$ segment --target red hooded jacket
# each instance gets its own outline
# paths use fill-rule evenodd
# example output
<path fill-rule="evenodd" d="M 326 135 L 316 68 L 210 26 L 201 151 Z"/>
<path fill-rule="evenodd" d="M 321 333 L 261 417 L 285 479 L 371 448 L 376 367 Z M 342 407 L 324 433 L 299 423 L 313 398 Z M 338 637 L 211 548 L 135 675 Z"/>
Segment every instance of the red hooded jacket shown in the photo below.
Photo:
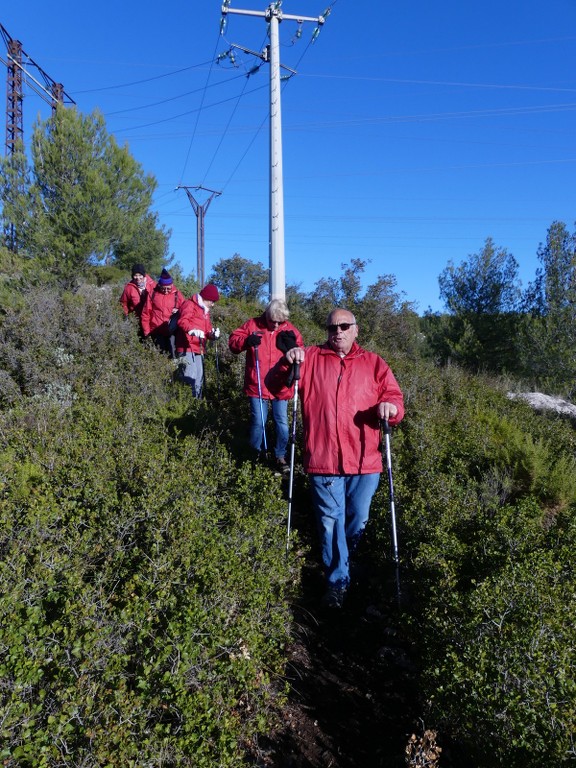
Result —
<path fill-rule="evenodd" d="M 178 310 L 184 301 L 184 295 L 172 284 L 170 293 L 164 293 L 157 288 L 149 295 L 142 311 L 141 318 L 142 330 L 145 336 L 151 333 L 169 337 L 168 323 L 175 307 Z"/>
<path fill-rule="evenodd" d="M 137 285 L 132 280 L 125 285 L 122 294 L 120 298 L 120 302 L 123 308 L 124 315 L 127 316 L 132 312 L 140 319 L 142 311 L 148 297 L 152 293 L 157 283 L 147 274 L 145 277 L 146 284 L 141 293 Z"/>
<path fill-rule="evenodd" d="M 388 364 L 379 356 L 362 348 L 355 342 L 348 354 L 341 358 L 328 344 L 306 348 L 305 359 L 300 368 L 299 393 L 301 402 L 304 437 L 304 451 L 303 462 L 305 471 L 312 474 L 331 475 L 350 475 L 382 472 L 382 458 L 380 448 L 380 432 L 376 406 L 381 402 L 392 402 L 398 409 L 397 415 L 390 419 L 391 426 L 400 422 L 404 414 L 403 394 Z M 281 390 L 290 367 L 284 357 L 269 374 L 267 385 L 274 392 Z"/>
<path fill-rule="evenodd" d="M 176 348 L 176 352 L 181 354 L 189 351 L 195 354 L 204 354 L 206 346 L 206 339 L 212 336 L 213 330 L 208 309 L 201 306 L 198 300 L 198 294 L 194 294 L 191 298 L 184 301 L 181 307 L 178 322 L 178 327 L 175 339 Z M 194 329 L 199 330 L 204 332 L 204 338 L 201 339 L 193 335 L 189 335 L 189 331 Z"/>
<path fill-rule="evenodd" d="M 265 383 L 265 377 L 273 366 L 283 357 L 284 352 L 278 349 L 276 345 L 278 334 L 283 331 L 291 331 L 295 334 L 297 346 L 305 346 L 302 337 L 297 328 L 286 320 L 272 331 L 268 330 L 265 314 L 257 318 L 250 319 L 239 328 L 232 332 L 229 339 L 229 348 L 236 355 L 246 350 L 246 357 L 244 383 L 243 392 L 250 397 L 259 397 L 256 363 L 256 355 L 254 348 L 246 345 L 247 338 L 253 333 L 258 333 L 262 340 L 258 348 L 258 358 L 260 373 L 262 395 L 263 399 L 271 400 L 277 397 L 270 393 Z M 292 389 L 287 389 L 279 394 L 276 399 L 286 400 L 292 398 Z"/>

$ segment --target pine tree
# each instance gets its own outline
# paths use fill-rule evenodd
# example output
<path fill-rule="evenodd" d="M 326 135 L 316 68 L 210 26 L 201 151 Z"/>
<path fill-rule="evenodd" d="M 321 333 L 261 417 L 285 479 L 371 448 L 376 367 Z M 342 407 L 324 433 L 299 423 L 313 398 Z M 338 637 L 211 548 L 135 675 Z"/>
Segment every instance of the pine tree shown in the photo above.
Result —
<path fill-rule="evenodd" d="M 523 357 L 526 372 L 538 385 L 556 389 L 560 393 L 571 395 L 576 389 L 576 233 L 570 234 L 564 222 L 555 221 L 548 230 L 546 243 L 539 246 L 538 255 L 541 266 L 537 272 L 535 281 L 529 287 L 525 295 L 525 306 L 530 318 L 525 338 Z"/>
<path fill-rule="evenodd" d="M 126 147 L 119 147 L 115 140 L 106 130 L 104 120 L 97 112 L 86 116 L 73 109 L 58 108 L 55 115 L 48 120 L 35 126 L 32 141 L 32 168 L 30 181 L 25 166 L 10 169 L 3 165 L 3 193 L 4 215 L 14 221 L 19 235 L 19 245 L 44 268 L 65 284 L 71 284 L 91 266 L 98 264 L 114 264 L 127 268 L 135 261 L 145 261 L 150 272 L 159 271 L 167 255 L 168 234 L 157 222 L 157 216 L 150 209 L 156 184 L 152 175 L 146 175 Z M 15 195 L 16 188 L 24 191 Z"/>
<path fill-rule="evenodd" d="M 444 301 L 450 314 L 449 320 L 444 326 L 452 357 L 472 370 L 513 371 L 517 368 L 517 355 L 516 338 L 519 319 L 518 310 L 521 296 L 517 260 L 505 249 L 496 247 L 492 239 L 488 237 L 482 249 L 456 268 L 451 262 L 439 277 L 440 296 Z"/>

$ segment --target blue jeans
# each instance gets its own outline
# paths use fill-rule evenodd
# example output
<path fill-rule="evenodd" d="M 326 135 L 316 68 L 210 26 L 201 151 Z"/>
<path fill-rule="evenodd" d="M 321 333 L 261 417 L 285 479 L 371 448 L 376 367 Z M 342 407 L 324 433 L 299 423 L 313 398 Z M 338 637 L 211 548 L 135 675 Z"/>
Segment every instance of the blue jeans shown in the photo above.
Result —
<path fill-rule="evenodd" d="M 371 501 L 379 483 L 380 473 L 372 474 L 334 476 L 332 475 L 309 475 L 310 479 L 320 539 L 322 559 L 328 584 L 332 586 L 346 588 L 350 581 L 350 556 L 356 547 L 368 521 Z"/>
<path fill-rule="evenodd" d="M 264 438 L 263 421 L 266 425 L 269 403 L 272 403 L 272 416 L 276 432 L 276 440 L 274 454 L 276 458 L 285 458 L 289 435 L 288 420 L 288 400 L 270 400 L 262 399 L 262 413 L 259 398 L 249 397 L 250 408 L 250 421 L 249 444 L 256 451 L 264 450 Z"/>
<path fill-rule="evenodd" d="M 184 355 L 180 355 L 179 359 L 183 367 L 181 381 L 190 385 L 192 389 L 192 393 L 195 398 L 200 398 L 202 395 L 202 391 L 204 375 L 204 370 L 203 355 L 187 351 Z"/>

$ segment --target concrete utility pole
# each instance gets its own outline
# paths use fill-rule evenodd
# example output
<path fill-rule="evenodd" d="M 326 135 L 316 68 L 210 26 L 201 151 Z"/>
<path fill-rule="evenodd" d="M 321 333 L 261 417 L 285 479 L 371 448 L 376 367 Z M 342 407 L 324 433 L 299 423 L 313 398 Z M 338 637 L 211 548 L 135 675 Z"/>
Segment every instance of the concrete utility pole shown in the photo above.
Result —
<path fill-rule="evenodd" d="M 283 172 L 281 112 L 281 100 L 279 42 L 279 23 L 284 19 L 293 20 L 301 23 L 305 21 L 313 22 L 320 26 L 325 22 L 325 16 L 307 17 L 283 14 L 281 10 L 281 0 L 277 0 L 263 12 L 247 10 L 231 9 L 226 2 L 222 7 L 222 16 L 230 13 L 264 18 L 269 24 L 270 43 L 260 57 L 270 63 L 270 201 L 269 224 L 269 291 L 270 299 L 285 298 L 285 257 L 284 224 Z"/>
<path fill-rule="evenodd" d="M 208 189 L 202 186 L 191 187 L 180 185 L 176 189 L 184 189 L 192 206 L 197 218 L 197 279 L 201 289 L 204 285 L 205 281 L 205 250 L 204 227 L 204 218 L 210 204 L 214 197 L 221 195 L 221 192 Z M 201 205 L 192 194 L 191 189 L 199 190 L 203 190 L 211 193 L 209 198 Z"/>

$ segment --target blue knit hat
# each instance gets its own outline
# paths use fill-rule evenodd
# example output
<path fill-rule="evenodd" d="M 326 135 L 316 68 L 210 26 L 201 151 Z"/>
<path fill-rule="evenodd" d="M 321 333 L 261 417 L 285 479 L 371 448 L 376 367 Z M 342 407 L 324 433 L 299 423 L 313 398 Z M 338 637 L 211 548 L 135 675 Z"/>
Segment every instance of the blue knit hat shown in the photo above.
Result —
<path fill-rule="evenodd" d="M 173 280 L 171 276 L 166 269 L 163 269 L 160 276 L 158 280 L 158 285 L 163 286 L 168 286 L 173 284 Z"/>

